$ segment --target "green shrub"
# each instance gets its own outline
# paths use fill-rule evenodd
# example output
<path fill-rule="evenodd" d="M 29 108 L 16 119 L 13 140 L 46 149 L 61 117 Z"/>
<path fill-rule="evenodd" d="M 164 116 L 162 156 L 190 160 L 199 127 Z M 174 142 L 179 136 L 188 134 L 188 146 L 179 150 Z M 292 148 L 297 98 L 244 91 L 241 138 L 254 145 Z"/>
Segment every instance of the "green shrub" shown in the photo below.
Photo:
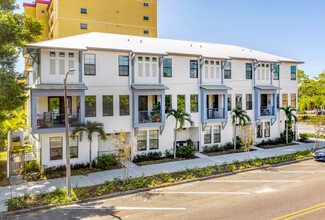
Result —
<path fill-rule="evenodd" d="M 162 153 L 160 152 L 150 152 L 146 154 L 146 153 L 136 155 L 133 160 L 133 162 L 137 163 L 141 162 L 146 161 L 158 160 L 162 158 Z"/>
<path fill-rule="evenodd" d="M 173 158 L 174 156 L 173 154 L 173 150 L 172 149 L 170 150 L 166 150 L 165 153 L 165 157 L 168 158 Z"/>
<path fill-rule="evenodd" d="M 72 189 L 71 197 L 67 196 L 67 189 L 63 188 L 59 189 L 58 189 L 51 193 L 46 196 L 45 200 L 45 204 L 52 204 L 65 203 L 77 200 L 76 196 L 73 190 Z"/>
<path fill-rule="evenodd" d="M 6 204 L 8 207 L 8 211 L 10 211 L 22 209 L 27 208 L 27 201 L 30 195 L 31 194 L 25 194 L 22 196 L 18 196 L 11 199 L 6 202 Z"/>
<path fill-rule="evenodd" d="M 25 173 L 38 172 L 40 172 L 41 168 L 40 164 L 37 160 L 33 160 L 27 163 L 25 163 Z"/>
<path fill-rule="evenodd" d="M 162 157 L 162 153 L 160 152 L 150 152 L 147 154 L 148 160 L 158 160 Z"/>
<path fill-rule="evenodd" d="M 182 158 L 190 158 L 194 157 L 195 151 L 196 151 L 194 147 L 195 146 L 182 146 L 178 148 L 177 148 L 176 152 L 176 156 Z"/>
<path fill-rule="evenodd" d="M 108 155 L 104 154 L 102 155 L 98 157 L 97 156 L 97 161 L 96 168 L 103 169 L 101 170 L 105 170 L 109 169 L 112 165 L 113 166 L 117 164 L 117 160 L 115 155 L 111 154 Z"/>
<path fill-rule="evenodd" d="M 217 144 L 218 145 L 208 146 L 204 146 L 203 149 L 203 153 L 207 153 L 218 152 L 225 150 Z"/>

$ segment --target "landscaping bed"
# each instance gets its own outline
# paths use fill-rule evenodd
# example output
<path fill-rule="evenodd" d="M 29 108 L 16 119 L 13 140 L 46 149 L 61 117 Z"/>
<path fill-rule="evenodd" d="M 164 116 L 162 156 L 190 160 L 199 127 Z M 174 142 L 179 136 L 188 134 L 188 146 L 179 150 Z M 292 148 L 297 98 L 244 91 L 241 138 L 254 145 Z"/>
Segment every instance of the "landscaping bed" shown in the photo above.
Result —
<path fill-rule="evenodd" d="M 296 145 L 299 145 L 296 143 L 287 143 L 289 144 L 283 143 L 285 144 L 281 144 L 269 145 L 268 144 L 262 145 L 258 145 L 256 146 L 264 149 L 278 148 L 281 147 Z"/>
<path fill-rule="evenodd" d="M 204 154 L 208 156 L 217 156 L 229 154 L 236 153 L 240 153 L 245 152 L 244 150 L 240 149 L 238 150 L 225 150 L 213 152 L 205 153 Z M 255 151 L 255 149 L 251 149 L 253 150 L 249 150 L 251 151 Z"/>
<path fill-rule="evenodd" d="M 107 181 L 101 185 L 78 188 L 74 188 L 72 196 L 68 197 L 66 189 L 59 189 L 51 193 L 44 193 L 32 196 L 28 194 L 10 199 L 6 202 L 9 211 L 14 211 L 29 208 L 42 206 L 52 204 L 56 204 L 76 201 L 110 194 L 119 192 L 123 192 L 138 189 L 163 185 L 164 184 L 181 182 L 182 181 L 222 174 L 245 169 L 250 168 L 276 164 L 289 161 L 293 161 L 299 159 L 307 158 L 312 156 L 312 151 L 308 150 L 306 151 L 299 152 L 292 154 L 279 156 L 270 158 L 262 159 L 257 158 L 242 162 L 234 161 L 231 163 L 225 163 L 221 165 L 210 166 L 202 168 L 195 168 L 173 173 L 163 173 L 148 177 L 140 177 L 131 179 L 125 183 L 120 179 L 116 179 L 113 181 Z"/>
<path fill-rule="evenodd" d="M 203 151 L 202 153 L 208 156 L 215 156 L 224 155 L 228 154 L 245 152 L 242 148 L 241 142 L 239 141 L 237 141 L 236 150 L 234 150 L 234 147 L 232 142 L 229 142 L 223 145 L 218 145 L 218 144 L 210 146 L 205 146 L 203 147 Z M 253 149 L 249 150 L 251 151 L 255 150 Z"/>

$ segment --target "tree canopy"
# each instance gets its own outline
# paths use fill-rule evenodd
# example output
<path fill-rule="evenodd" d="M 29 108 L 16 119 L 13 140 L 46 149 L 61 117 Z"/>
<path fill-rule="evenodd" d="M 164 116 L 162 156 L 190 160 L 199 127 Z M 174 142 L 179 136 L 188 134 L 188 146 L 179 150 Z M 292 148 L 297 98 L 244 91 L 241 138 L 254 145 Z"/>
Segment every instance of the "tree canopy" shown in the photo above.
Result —
<path fill-rule="evenodd" d="M 325 106 L 325 73 L 322 73 L 315 77 L 311 78 L 301 70 L 299 70 L 298 73 L 298 108 L 299 112 L 303 112 L 306 110 L 323 107 Z"/>
<path fill-rule="evenodd" d="M 15 12 L 14 10 L 18 8 L 15 0 L 0 0 L 0 73 L 0 121 L 5 119 L 9 112 L 15 110 L 19 109 L 24 106 L 26 99 L 26 87 L 24 82 L 21 78 L 19 73 L 14 69 L 18 60 L 19 55 L 22 51 L 24 45 L 28 43 L 36 42 L 43 31 L 43 23 L 29 16 Z"/>

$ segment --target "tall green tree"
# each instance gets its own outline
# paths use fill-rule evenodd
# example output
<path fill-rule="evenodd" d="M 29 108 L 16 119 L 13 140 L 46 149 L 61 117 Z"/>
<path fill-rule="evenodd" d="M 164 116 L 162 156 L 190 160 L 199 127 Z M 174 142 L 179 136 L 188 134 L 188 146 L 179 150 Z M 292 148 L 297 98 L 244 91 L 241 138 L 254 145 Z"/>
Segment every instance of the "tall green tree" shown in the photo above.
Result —
<path fill-rule="evenodd" d="M 103 125 L 102 123 L 96 122 L 87 121 L 86 123 L 83 123 L 76 125 L 75 129 L 72 132 L 72 136 L 74 136 L 79 132 L 85 132 L 88 134 L 87 136 L 89 143 L 89 157 L 90 169 L 92 169 L 92 162 L 91 158 L 92 150 L 92 143 L 93 139 L 92 137 L 94 133 L 98 133 L 102 140 L 106 140 L 107 139 L 106 134 L 104 130 Z"/>
<path fill-rule="evenodd" d="M 237 126 L 242 127 L 242 126 L 246 126 L 251 120 L 246 111 L 244 110 L 239 109 L 235 108 L 232 112 L 232 123 L 234 127 L 234 135 L 233 140 L 234 146 L 234 150 L 236 150 L 236 143 L 237 145 L 236 134 Z"/>
<path fill-rule="evenodd" d="M 280 110 L 283 110 L 286 116 L 286 143 L 288 144 L 289 140 L 288 142 L 289 129 L 290 131 L 292 127 L 293 120 L 297 122 L 297 116 L 292 112 L 296 112 L 296 109 L 293 108 L 289 106 L 290 107 L 280 107 Z"/>
<path fill-rule="evenodd" d="M 176 121 L 175 125 L 174 136 L 174 143 L 173 148 L 174 160 L 176 157 L 176 150 L 177 132 L 178 130 L 182 130 L 185 123 L 187 121 L 190 123 L 191 127 L 194 126 L 194 122 L 191 119 L 191 115 L 188 113 L 184 112 L 183 108 L 178 108 L 177 110 L 173 109 L 169 110 L 168 115 L 167 113 L 167 118 L 172 117 L 174 117 Z"/>
<path fill-rule="evenodd" d="M 24 81 L 20 78 L 20 74 L 15 71 L 15 66 L 17 62 L 24 45 L 28 43 L 36 42 L 43 31 L 43 23 L 29 16 L 14 12 L 18 7 L 15 0 L 0 0 L 0 117 L 0 121 L 4 121 L 9 112 L 19 109 L 24 106 L 26 99 L 26 88 Z"/>

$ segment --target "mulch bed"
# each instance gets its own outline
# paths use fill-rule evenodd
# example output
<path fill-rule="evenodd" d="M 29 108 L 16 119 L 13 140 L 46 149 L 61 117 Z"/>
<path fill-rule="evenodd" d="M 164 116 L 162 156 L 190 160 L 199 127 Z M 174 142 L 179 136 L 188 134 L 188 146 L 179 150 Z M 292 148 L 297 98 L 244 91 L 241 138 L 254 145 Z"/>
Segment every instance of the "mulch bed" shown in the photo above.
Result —
<path fill-rule="evenodd" d="M 236 150 L 221 151 L 216 152 L 202 153 L 208 156 L 217 156 L 230 154 L 237 153 L 241 153 L 246 151 L 239 149 L 241 150 L 238 150 L 234 151 Z M 253 150 L 249 150 L 251 151 L 255 151 L 255 149 L 251 149 Z"/>
<path fill-rule="evenodd" d="M 141 166 L 150 165 L 163 163 L 172 162 L 187 160 L 189 160 L 185 158 L 175 158 L 177 159 L 169 158 L 162 158 L 158 160 L 145 161 L 139 162 L 134 163 L 139 166 Z M 190 159 L 194 159 L 199 157 L 195 156 L 191 158 L 188 158 Z"/>
<path fill-rule="evenodd" d="M 299 145 L 296 143 L 287 143 L 289 144 L 284 144 L 270 145 L 264 145 L 260 146 L 258 145 L 257 147 L 265 149 L 277 148 L 282 147 L 295 145 Z"/>

